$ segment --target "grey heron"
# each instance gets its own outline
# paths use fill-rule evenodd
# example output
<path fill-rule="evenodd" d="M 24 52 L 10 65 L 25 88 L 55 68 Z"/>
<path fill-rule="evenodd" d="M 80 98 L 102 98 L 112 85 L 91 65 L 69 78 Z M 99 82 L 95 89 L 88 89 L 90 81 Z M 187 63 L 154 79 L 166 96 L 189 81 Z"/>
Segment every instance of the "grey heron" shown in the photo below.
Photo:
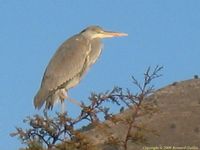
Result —
<path fill-rule="evenodd" d="M 101 53 L 102 49 L 102 45 L 101 40 L 103 38 L 107 38 L 123 36 L 127 36 L 127 34 L 118 32 L 106 31 L 101 28 L 102 27 L 96 26 L 89 26 L 78 34 L 73 36 L 67 40 L 60 46 L 51 59 L 44 73 L 40 88 L 35 97 L 34 98 L 34 104 L 35 108 L 40 109 L 45 102 L 45 109 L 52 109 L 55 102 L 59 100 L 63 103 L 64 99 L 68 98 L 67 93 L 69 89 L 75 86 L 79 83 L 83 76 L 88 70 L 96 61 L 99 57 Z"/>

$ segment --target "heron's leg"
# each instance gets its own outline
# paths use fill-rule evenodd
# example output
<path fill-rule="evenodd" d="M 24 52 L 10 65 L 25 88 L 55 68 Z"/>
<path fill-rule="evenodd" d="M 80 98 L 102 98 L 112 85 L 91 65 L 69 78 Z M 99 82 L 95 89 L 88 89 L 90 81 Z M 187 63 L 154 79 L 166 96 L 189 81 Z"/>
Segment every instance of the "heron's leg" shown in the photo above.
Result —
<path fill-rule="evenodd" d="M 61 100 L 62 108 L 63 110 L 64 108 L 64 99 L 66 99 L 71 102 L 74 103 L 74 104 L 80 106 L 78 107 L 82 107 L 82 104 L 78 101 L 74 99 L 69 97 L 67 93 L 68 92 L 64 90 L 66 89 L 62 89 L 59 96 Z"/>
<path fill-rule="evenodd" d="M 48 114 L 47 113 L 48 110 L 45 108 L 43 111 L 44 116 L 47 118 Z"/>
<path fill-rule="evenodd" d="M 64 101 L 67 97 L 67 93 L 66 93 L 65 89 L 62 89 L 59 95 L 59 97 L 61 101 L 61 113 L 64 114 L 65 112 L 65 105 Z"/>
<path fill-rule="evenodd" d="M 65 112 L 65 105 L 64 100 L 65 99 L 61 100 L 61 114 L 64 114 Z"/>
<path fill-rule="evenodd" d="M 67 100 L 71 102 L 80 107 L 82 107 L 82 104 L 78 101 L 77 100 L 72 98 L 68 96 L 67 91 L 66 94 L 65 94 L 67 98 Z"/>
<path fill-rule="evenodd" d="M 78 101 L 75 99 L 68 97 L 67 99 L 71 102 L 79 106 L 80 107 L 82 107 L 82 104 Z"/>

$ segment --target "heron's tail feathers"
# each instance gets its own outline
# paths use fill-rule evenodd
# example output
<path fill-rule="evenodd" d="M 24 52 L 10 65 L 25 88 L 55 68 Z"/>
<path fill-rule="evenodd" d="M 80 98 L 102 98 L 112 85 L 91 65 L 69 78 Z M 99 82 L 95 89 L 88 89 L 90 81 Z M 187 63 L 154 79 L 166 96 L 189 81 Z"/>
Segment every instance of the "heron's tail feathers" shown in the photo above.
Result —
<path fill-rule="evenodd" d="M 43 105 L 45 101 L 45 97 L 47 93 L 45 92 L 47 91 L 45 91 L 41 89 L 40 89 L 34 98 L 34 105 L 36 109 L 40 109 Z"/>
<path fill-rule="evenodd" d="M 45 105 L 45 109 L 52 109 L 55 102 L 56 103 L 59 99 L 59 94 L 58 96 L 59 91 L 57 91 L 54 93 L 52 93 L 48 91 L 41 88 L 38 92 L 34 98 L 34 105 L 36 109 L 40 109 L 44 104 L 45 103 L 46 103 Z"/>

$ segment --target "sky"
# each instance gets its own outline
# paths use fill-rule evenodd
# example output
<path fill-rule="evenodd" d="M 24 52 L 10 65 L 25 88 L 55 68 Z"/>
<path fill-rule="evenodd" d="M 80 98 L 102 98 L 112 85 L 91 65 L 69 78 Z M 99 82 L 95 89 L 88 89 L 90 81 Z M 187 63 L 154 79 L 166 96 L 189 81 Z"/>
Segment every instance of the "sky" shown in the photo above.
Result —
<path fill-rule="evenodd" d="M 141 81 L 144 73 L 148 66 L 153 67 L 157 65 L 164 66 L 162 72 L 163 76 L 154 82 L 155 88 L 160 88 L 176 81 L 180 81 L 190 79 L 195 75 L 200 75 L 200 63 L 199 59 L 200 53 L 200 0 L 167 0 L 163 1 L 159 0 L 103 0 L 41 0 L 0 0 L 0 85 L 0 149 L 17 149 L 22 146 L 20 142 L 17 138 L 10 137 L 9 134 L 14 131 L 16 126 L 21 127 L 25 126 L 22 121 L 26 117 L 34 114 L 41 113 L 41 111 L 35 110 L 33 104 L 33 99 L 39 87 L 45 68 L 53 54 L 62 42 L 71 36 L 79 32 L 89 25 L 98 25 L 108 30 L 118 31 L 128 33 L 130 36 L 103 40 L 104 45 L 104 49 L 100 59 L 90 70 L 78 86 L 70 90 L 69 96 L 81 101 L 86 101 L 91 92 L 103 92 L 110 89 L 114 86 L 119 86 L 125 88 L 132 88 L 131 77 L 133 75 Z M 71 113 L 76 113 L 78 110 L 77 106 L 67 103 L 67 110 Z"/>

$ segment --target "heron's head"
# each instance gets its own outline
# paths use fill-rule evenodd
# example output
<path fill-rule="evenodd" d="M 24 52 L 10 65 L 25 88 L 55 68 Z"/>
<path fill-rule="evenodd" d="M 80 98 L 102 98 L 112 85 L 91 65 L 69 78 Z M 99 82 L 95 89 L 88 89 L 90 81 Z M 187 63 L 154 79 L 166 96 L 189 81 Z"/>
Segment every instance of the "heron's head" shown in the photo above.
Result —
<path fill-rule="evenodd" d="M 108 38 L 122 36 L 126 36 L 129 34 L 119 32 L 107 31 L 103 30 L 101 27 L 97 26 L 92 26 L 88 27 L 81 32 L 81 34 L 85 36 L 90 39 L 101 38 Z"/>

